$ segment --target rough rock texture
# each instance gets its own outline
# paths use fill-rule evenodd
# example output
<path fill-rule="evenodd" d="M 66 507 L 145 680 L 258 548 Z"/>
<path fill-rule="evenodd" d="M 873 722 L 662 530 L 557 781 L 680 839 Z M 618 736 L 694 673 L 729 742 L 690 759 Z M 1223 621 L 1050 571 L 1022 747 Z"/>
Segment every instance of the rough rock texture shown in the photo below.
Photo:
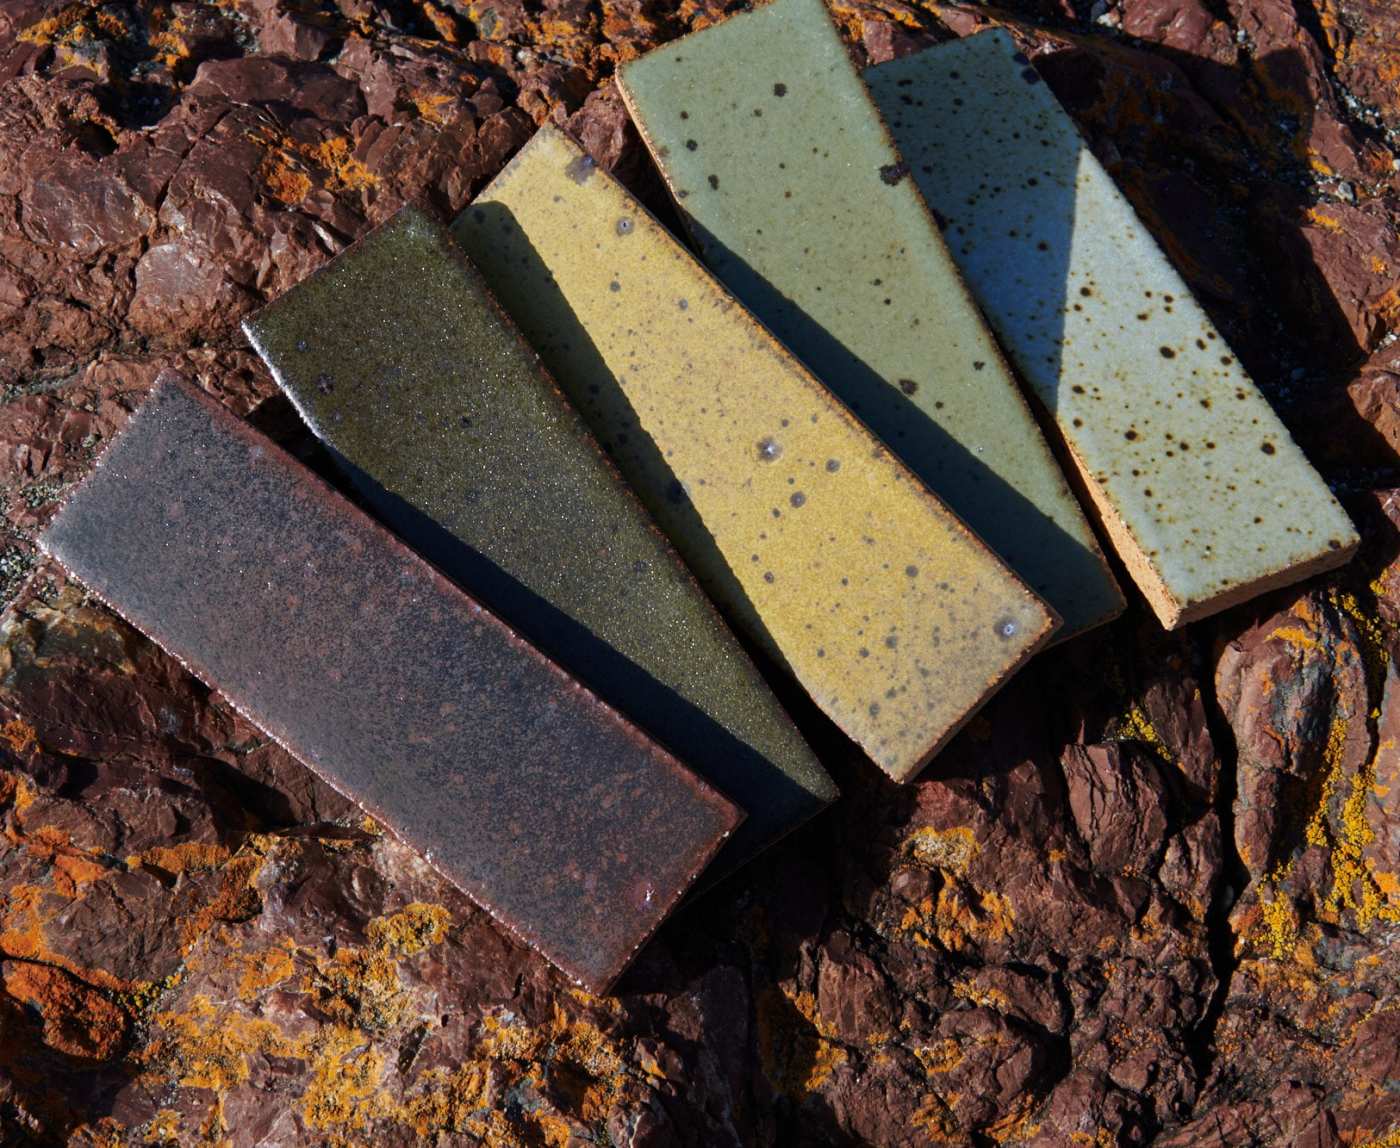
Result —
<path fill-rule="evenodd" d="M 879 60 L 998 21 L 1010 25 L 1364 529 L 1367 547 L 1351 569 L 1165 637 L 1143 611 L 1037 659 L 912 787 L 887 785 L 796 698 L 798 716 L 845 786 L 844 803 L 671 922 L 607 1001 L 577 993 L 163 655 L 34 558 L 31 536 L 165 366 L 173 366 L 300 449 L 307 449 L 235 322 L 411 198 L 447 214 L 461 206 L 545 118 L 563 124 L 662 211 L 657 183 L 608 79 L 615 61 L 723 15 L 720 0 L 481 0 L 149 0 L 141 4 L 13 0 L 0 6 L 0 594 L 10 605 L 0 644 L 0 1144 L 116 1144 L 1122 1145 L 1379 1148 L 1400 1143 L 1400 492 L 1399 8 L 1379 0 L 1014 0 L 1003 10 L 904 0 L 837 0 L 836 11 L 858 57 Z"/>

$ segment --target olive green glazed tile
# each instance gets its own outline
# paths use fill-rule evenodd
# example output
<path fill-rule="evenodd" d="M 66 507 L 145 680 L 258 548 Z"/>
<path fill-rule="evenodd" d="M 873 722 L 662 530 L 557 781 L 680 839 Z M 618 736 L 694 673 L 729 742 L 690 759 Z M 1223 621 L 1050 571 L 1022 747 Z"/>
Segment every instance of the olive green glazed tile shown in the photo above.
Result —
<path fill-rule="evenodd" d="M 371 508 L 412 546 L 611 704 L 626 713 L 747 810 L 747 817 L 716 861 L 707 881 L 727 873 L 833 800 L 837 790 L 730 630 L 494 300 L 445 228 L 413 209 L 407 209 L 244 324 L 248 335 L 316 434 L 326 443 Z"/>
<path fill-rule="evenodd" d="M 902 162 L 821 0 L 779 0 L 661 48 L 621 69 L 623 95 L 668 182 L 704 259 L 723 283 L 1065 619 L 1061 638 L 1102 623 L 1125 605 L 1095 536 Z"/>
<path fill-rule="evenodd" d="M 1054 628 L 1054 614 L 745 311 L 611 176 L 594 168 L 574 142 L 548 127 L 540 131 L 455 225 L 455 233 L 701 579 L 740 622 L 781 657 L 818 704 L 892 777 L 908 779 Z"/>
<path fill-rule="evenodd" d="M 1344 512 L 1315 472 L 1039 76 L 1004 31 L 994 31 L 871 69 L 865 76 L 929 204 L 947 220 L 946 237 L 974 294 L 1038 402 L 1049 412 L 1115 547 L 1162 622 L 1170 628 L 1346 561 L 1359 541 Z"/>

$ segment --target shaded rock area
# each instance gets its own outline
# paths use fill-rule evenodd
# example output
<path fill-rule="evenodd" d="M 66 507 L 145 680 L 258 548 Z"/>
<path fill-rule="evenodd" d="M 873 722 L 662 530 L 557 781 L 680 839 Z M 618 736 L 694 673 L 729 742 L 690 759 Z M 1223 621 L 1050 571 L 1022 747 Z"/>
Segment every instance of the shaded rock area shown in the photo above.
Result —
<path fill-rule="evenodd" d="M 10 608 L 0 629 L 0 1144 L 956 1145 L 1379 1148 L 1400 1143 L 1400 493 L 1400 193 L 1400 8 L 1382 0 L 1014 0 L 1002 9 L 900 0 L 837 0 L 835 11 L 858 59 L 878 61 L 999 22 L 1011 28 L 1363 529 L 1366 548 L 1350 569 L 1165 636 L 1144 610 L 1036 659 L 912 786 L 888 785 L 798 699 L 792 705 L 847 793 L 840 805 L 667 925 L 608 1000 L 579 993 L 155 648 L 35 557 L 33 534 L 168 365 L 301 450 L 306 446 L 236 322 L 411 199 L 446 215 L 462 207 L 544 120 L 564 124 L 669 219 L 657 180 L 609 81 L 615 63 L 724 15 L 719 0 L 144 0 L 13 0 L 0 9 L 0 594 Z"/>

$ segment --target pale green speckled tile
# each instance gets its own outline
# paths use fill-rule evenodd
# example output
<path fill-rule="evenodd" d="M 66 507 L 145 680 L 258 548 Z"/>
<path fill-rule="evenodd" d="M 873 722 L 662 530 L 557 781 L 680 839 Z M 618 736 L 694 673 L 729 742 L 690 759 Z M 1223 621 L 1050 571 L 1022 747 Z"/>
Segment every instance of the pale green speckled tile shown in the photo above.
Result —
<path fill-rule="evenodd" d="M 1175 626 L 1346 561 L 1359 540 L 1349 520 L 1074 127 L 1073 123 L 1005 31 L 994 31 L 870 69 L 867 80 L 926 199 L 946 220 L 949 245 L 979 303 L 1040 404 L 1050 413 L 1117 550 L 1165 626 Z"/>
<path fill-rule="evenodd" d="M 1065 636 L 1108 620 L 1124 603 L 1087 521 L 945 248 L 820 0 L 777 0 L 659 49 L 621 69 L 621 89 L 709 266 L 739 298 L 1063 617 Z"/>

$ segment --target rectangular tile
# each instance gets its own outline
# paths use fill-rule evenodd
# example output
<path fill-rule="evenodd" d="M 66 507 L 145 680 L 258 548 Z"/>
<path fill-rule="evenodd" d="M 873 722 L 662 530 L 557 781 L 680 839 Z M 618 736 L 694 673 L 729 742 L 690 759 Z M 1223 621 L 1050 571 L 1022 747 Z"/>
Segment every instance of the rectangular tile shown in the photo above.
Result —
<path fill-rule="evenodd" d="M 739 811 L 321 481 L 217 403 L 166 374 L 40 540 L 45 548 L 103 599 L 336 787 L 362 804 L 504 924 L 575 979 L 601 992 L 628 962 L 740 818 Z"/>
<path fill-rule="evenodd" d="M 1053 614 L 698 265 L 690 255 L 608 175 L 595 169 L 574 142 L 545 127 L 457 221 L 454 232 L 702 581 L 738 620 L 782 659 L 819 705 L 892 777 L 909 778 L 1055 627 Z"/>
<path fill-rule="evenodd" d="M 893 146 L 821 0 L 777 0 L 654 51 L 620 69 L 622 92 L 707 263 L 722 282 L 1064 618 L 1063 638 L 1114 617 L 1125 605 L 1088 522 L 947 252 L 940 234 Z"/>
<path fill-rule="evenodd" d="M 718 613 L 484 286 L 444 227 L 410 207 L 246 322 L 244 330 L 317 435 L 327 444 L 378 518 L 543 651 L 644 728 L 745 809 L 748 816 L 705 879 L 723 876 L 835 799 L 835 787 Z"/>
<path fill-rule="evenodd" d="M 865 75 L 927 202 L 945 219 L 951 250 L 978 301 L 1040 405 L 1050 414 L 1114 545 L 1163 624 L 1173 627 L 1346 561 L 1358 542 L 1351 524 L 1106 172 L 1084 144 L 1074 125 L 1006 32 L 994 31 L 874 68 Z"/>

